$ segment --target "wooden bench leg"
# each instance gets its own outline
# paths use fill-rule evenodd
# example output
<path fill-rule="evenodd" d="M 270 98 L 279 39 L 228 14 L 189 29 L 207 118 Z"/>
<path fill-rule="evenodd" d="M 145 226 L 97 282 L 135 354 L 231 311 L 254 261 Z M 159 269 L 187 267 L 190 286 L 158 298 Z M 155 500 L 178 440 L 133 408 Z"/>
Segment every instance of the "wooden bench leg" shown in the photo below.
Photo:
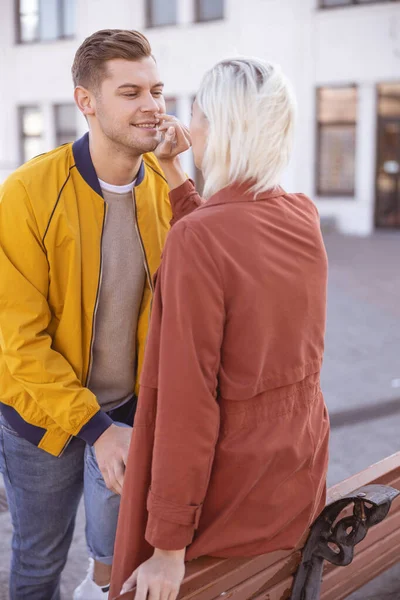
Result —
<path fill-rule="evenodd" d="M 346 566 L 352 562 L 354 554 L 354 547 L 366 537 L 369 528 L 383 521 L 388 514 L 392 502 L 400 493 L 397 489 L 383 485 L 372 484 L 363 487 L 342 498 L 327 505 L 312 525 L 308 539 L 303 549 L 301 561 L 295 577 L 290 600 L 319 600 L 324 559 L 338 566 Z M 354 504 L 352 514 L 345 516 L 340 520 L 336 521 L 342 511 L 351 504 Z"/>

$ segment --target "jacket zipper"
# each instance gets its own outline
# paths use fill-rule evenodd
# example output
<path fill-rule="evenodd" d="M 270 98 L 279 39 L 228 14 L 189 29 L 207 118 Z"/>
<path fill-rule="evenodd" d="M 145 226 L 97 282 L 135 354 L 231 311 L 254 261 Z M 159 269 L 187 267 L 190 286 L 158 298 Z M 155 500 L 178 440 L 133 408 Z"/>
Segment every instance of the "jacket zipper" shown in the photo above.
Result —
<path fill-rule="evenodd" d="M 88 371 L 85 383 L 85 387 L 88 387 L 92 370 L 93 362 L 93 351 L 95 336 L 96 318 L 99 302 L 100 293 L 103 274 L 103 242 L 104 232 L 107 214 L 107 205 L 104 201 L 104 208 L 102 228 L 100 244 L 100 267 L 98 284 L 95 304 L 92 323 L 92 333 L 90 347 L 90 357 L 89 362 Z"/>
<path fill-rule="evenodd" d="M 92 332 L 90 346 L 90 355 L 89 362 L 88 371 L 85 383 L 85 387 L 88 387 L 92 370 L 93 360 L 93 349 L 95 336 L 95 332 L 96 318 L 98 308 L 103 272 L 103 239 L 106 220 L 107 212 L 107 205 L 104 201 L 104 207 L 102 227 L 100 243 L 100 266 L 98 284 L 96 295 L 95 305 L 94 310 L 92 322 Z M 74 436 L 70 436 L 58 456 L 61 457 L 72 440 Z"/>
<path fill-rule="evenodd" d="M 147 279 L 153 296 L 154 289 L 152 280 L 149 266 L 147 260 L 143 241 L 141 235 L 137 219 L 137 209 L 136 198 L 134 188 L 132 192 L 134 211 L 134 217 L 135 227 L 138 237 L 142 253 L 144 266 L 145 268 Z"/>

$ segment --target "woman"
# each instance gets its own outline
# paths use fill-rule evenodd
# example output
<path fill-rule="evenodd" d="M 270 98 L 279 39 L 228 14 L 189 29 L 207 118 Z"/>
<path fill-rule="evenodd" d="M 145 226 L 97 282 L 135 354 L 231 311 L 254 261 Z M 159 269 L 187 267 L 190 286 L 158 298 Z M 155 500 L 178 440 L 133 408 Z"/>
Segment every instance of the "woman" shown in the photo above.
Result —
<path fill-rule="evenodd" d="M 172 227 L 157 277 L 138 407 L 124 485 L 113 570 L 111 597 L 136 585 L 136 600 L 175 600 L 184 574 L 184 562 L 205 554 L 218 557 L 247 556 L 296 547 L 324 504 L 329 427 L 320 381 L 325 329 L 327 264 L 316 208 L 303 194 L 287 194 L 278 184 L 289 158 L 294 116 L 294 101 L 288 84 L 278 68 L 255 58 L 222 61 L 206 74 L 196 98 L 190 129 L 195 160 L 205 176 L 204 204 Z M 196 195 L 192 183 L 188 180 L 171 193 Z M 176 185 L 173 160 L 164 173 Z"/>

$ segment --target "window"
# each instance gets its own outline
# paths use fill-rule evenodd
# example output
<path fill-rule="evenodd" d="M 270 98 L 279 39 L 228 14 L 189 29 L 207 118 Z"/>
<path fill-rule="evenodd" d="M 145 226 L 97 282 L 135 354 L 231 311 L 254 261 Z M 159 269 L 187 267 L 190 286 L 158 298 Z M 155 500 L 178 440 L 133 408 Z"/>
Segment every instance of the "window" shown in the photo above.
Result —
<path fill-rule="evenodd" d="M 395 117 L 400 119 L 400 83 L 389 83 L 378 85 L 378 113 L 380 117 Z"/>
<path fill-rule="evenodd" d="M 43 128 L 43 116 L 39 107 L 35 106 L 30 106 L 28 107 L 22 107 L 19 109 L 20 113 L 20 127 L 21 149 L 21 157 L 23 163 L 38 155 L 44 152 Z"/>
<path fill-rule="evenodd" d="M 197 22 L 201 22 L 213 20 L 224 19 L 224 0 L 195 0 L 195 17 Z"/>
<path fill-rule="evenodd" d="M 357 90 L 354 86 L 344 88 L 320 88 L 317 93 L 318 136 L 317 143 L 317 194 L 321 196 L 330 196 L 334 195 L 347 196 L 354 196 L 356 136 L 357 100 Z"/>
<path fill-rule="evenodd" d="M 177 99 L 174 97 L 165 97 L 166 111 L 166 113 L 172 116 L 178 117 L 177 110 Z"/>
<path fill-rule="evenodd" d="M 381 83 L 377 86 L 378 96 L 378 121 L 376 189 L 375 222 L 378 227 L 391 228 L 400 228 L 400 82 Z"/>
<path fill-rule="evenodd" d="M 396 2 L 399 0 L 320 0 L 320 7 L 323 8 L 337 7 L 350 6 L 370 4 L 379 4 L 391 2 Z"/>
<path fill-rule="evenodd" d="M 17 21 L 18 43 L 27 43 L 43 41 L 49 41 L 74 37 L 75 31 L 75 10 L 76 0 L 17 0 Z"/>
<path fill-rule="evenodd" d="M 177 23 L 177 0 L 147 0 L 147 27 L 152 27 L 174 25 Z"/>
<path fill-rule="evenodd" d="M 77 114 L 77 110 L 76 105 L 71 103 L 72 104 L 62 104 L 54 106 L 54 108 L 56 139 L 56 144 L 57 146 L 74 141 L 77 136 L 77 128 L 76 124 Z"/>

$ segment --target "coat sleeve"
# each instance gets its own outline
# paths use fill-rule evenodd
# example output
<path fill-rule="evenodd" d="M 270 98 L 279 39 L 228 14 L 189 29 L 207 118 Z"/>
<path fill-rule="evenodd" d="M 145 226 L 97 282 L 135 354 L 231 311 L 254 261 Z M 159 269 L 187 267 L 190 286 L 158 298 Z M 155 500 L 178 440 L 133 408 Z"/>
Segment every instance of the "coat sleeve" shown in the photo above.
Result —
<path fill-rule="evenodd" d="M 15 381 L 21 386 L 31 399 L 65 431 L 71 435 L 79 435 L 82 429 L 82 437 L 90 443 L 107 428 L 112 421 L 108 416 L 102 413 L 94 395 L 82 385 L 68 361 L 58 352 L 52 348 L 52 340 L 47 330 L 51 319 L 51 312 L 47 300 L 49 281 L 49 267 L 44 246 L 29 199 L 21 182 L 13 181 L 4 183 L 0 191 L 0 346 L 5 366 Z"/>
<path fill-rule="evenodd" d="M 149 377 L 146 383 L 146 365 L 142 385 L 157 386 L 157 408 L 151 484 L 147 499 L 148 519 L 146 539 L 154 547 L 168 550 L 184 548 L 191 543 L 199 521 L 210 478 L 219 431 L 220 418 L 217 397 L 217 380 L 225 315 L 223 290 L 219 272 L 212 256 L 200 236 L 183 221 L 175 226 L 169 234 L 156 286 L 155 310 L 149 339 L 147 360 L 158 362 L 157 382 Z"/>
<path fill-rule="evenodd" d="M 170 224 L 171 227 L 183 217 L 189 214 L 202 205 L 204 201 L 195 189 L 194 183 L 191 179 L 187 179 L 183 184 L 169 192 L 169 198 L 173 215 Z"/>

